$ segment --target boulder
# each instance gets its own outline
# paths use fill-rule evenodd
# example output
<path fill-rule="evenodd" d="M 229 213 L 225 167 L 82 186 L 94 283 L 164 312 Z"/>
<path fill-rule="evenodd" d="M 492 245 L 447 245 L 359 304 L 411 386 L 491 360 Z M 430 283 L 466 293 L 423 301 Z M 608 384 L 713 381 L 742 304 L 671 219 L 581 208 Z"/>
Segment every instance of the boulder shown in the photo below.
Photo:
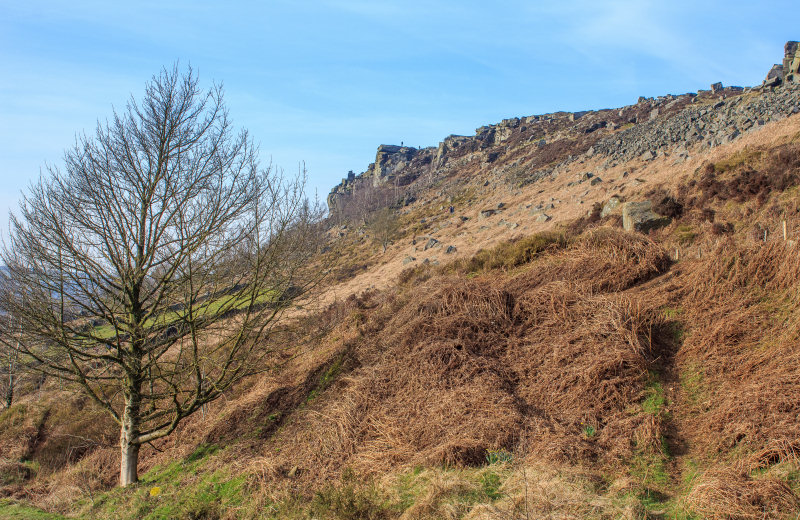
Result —
<path fill-rule="evenodd" d="M 448 246 L 445 252 L 447 254 L 451 254 L 457 252 L 457 248 L 455 246 L 449 245 L 451 246 Z"/>
<path fill-rule="evenodd" d="M 552 217 L 546 214 L 543 213 L 535 220 L 540 223 L 548 222 Z"/>
<path fill-rule="evenodd" d="M 643 233 L 647 233 L 651 230 L 666 226 L 671 222 L 670 218 L 659 215 L 652 210 L 652 203 L 648 201 L 632 202 L 625 203 L 622 207 L 623 228 L 627 231 L 637 231 Z"/>
<path fill-rule="evenodd" d="M 423 250 L 427 251 L 427 250 L 432 248 L 436 246 L 439 242 L 438 240 L 434 238 L 430 238 L 423 248 Z"/>
<path fill-rule="evenodd" d="M 601 213 L 601 219 L 615 212 L 615 210 L 619 207 L 622 202 L 621 198 L 617 196 L 613 196 L 604 204 Z"/>
<path fill-rule="evenodd" d="M 479 217 L 482 218 L 487 218 L 495 214 L 497 210 L 493 209 L 484 209 L 479 212 Z"/>

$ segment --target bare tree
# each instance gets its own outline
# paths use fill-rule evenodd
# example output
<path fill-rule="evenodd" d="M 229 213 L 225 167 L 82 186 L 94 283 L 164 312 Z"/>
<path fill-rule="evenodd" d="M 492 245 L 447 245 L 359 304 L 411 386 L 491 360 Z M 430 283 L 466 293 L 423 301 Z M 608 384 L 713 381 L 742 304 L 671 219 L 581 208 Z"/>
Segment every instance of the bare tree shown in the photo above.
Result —
<path fill-rule="evenodd" d="M 388 246 L 399 230 L 399 225 L 397 221 L 397 214 L 389 207 L 385 207 L 374 212 L 368 217 L 367 224 L 367 228 L 374 242 L 381 246 L 384 254 Z"/>
<path fill-rule="evenodd" d="M 181 74 L 176 65 L 151 78 L 141 102 L 131 98 L 122 114 L 114 111 L 112 121 L 98 125 L 93 139 L 83 135 L 66 151 L 63 170 L 53 166 L 22 200 L 18 216 L 12 216 L 10 240 L 1 253 L 10 273 L 12 289 L 2 303 L 5 311 L 21 320 L 18 351 L 39 371 L 77 384 L 120 425 L 120 485 L 136 482 L 140 446 L 172 433 L 181 421 L 217 397 L 237 381 L 267 367 L 279 318 L 292 301 L 305 295 L 318 277 L 306 268 L 318 245 L 319 227 L 314 223 L 315 211 L 304 197 L 304 171 L 292 178 L 259 166 L 256 147 L 246 132 L 233 129 L 219 85 L 203 92 L 192 69 Z"/>
<path fill-rule="evenodd" d="M 18 380 L 18 350 L 10 347 L 8 345 L 16 342 L 14 335 L 13 322 L 7 318 L 3 317 L 3 327 L 0 333 L 9 335 L 0 342 L 0 392 L 2 395 L 3 403 L 6 409 L 10 408 L 14 402 L 15 392 Z"/>
<path fill-rule="evenodd" d="M 0 391 L 6 410 L 12 406 L 18 381 L 18 369 L 19 365 L 18 360 L 19 357 L 18 350 L 9 345 L 16 345 L 19 337 L 18 330 L 19 321 L 15 322 L 13 316 L 5 312 L 0 312 Z M 8 278 L 6 270 L 3 268 L 0 272 L 0 295 L 8 290 Z"/>

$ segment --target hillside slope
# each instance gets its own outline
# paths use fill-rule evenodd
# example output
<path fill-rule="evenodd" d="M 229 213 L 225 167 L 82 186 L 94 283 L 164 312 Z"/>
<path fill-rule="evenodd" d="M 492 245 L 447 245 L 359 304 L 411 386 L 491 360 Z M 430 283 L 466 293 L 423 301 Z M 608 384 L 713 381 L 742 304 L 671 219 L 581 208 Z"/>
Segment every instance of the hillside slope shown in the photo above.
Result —
<path fill-rule="evenodd" d="M 361 175 L 352 175 L 330 193 L 329 244 L 317 261 L 332 268 L 318 311 L 297 311 L 300 326 L 285 337 L 274 370 L 244 383 L 188 421 L 172 436 L 142 450 L 142 484 L 113 490 L 117 471 L 115 426 L 89 401 L 61 382 L 26 376 L 16 405 L 0 414 L 0 514 L 10 518 L 90 517 L 103 518 L 489 518 L 796 518 L 800 511 L 800 186 L 800 86 L 793 82 L 792 62 L 757 89 L 720 88 L 679 96 L 665 96 L 613 110 L 516 118 L 478 129 L 474 137 L 451 136 L 435 148 L 379 147 L 375 162 Z M 386 244 L 380 243 L 376 215 L 387 210 L 394 219 Z"/>

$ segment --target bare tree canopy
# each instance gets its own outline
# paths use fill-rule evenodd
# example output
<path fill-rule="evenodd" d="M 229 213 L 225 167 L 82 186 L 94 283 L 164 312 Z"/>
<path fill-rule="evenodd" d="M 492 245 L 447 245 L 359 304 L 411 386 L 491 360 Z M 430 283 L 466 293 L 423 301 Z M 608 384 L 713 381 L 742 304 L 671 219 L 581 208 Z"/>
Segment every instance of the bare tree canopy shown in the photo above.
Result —
<path fill-rule="evenodd" d="M 258 164 L 257 149 L 246 132 L 233 129 L 219 85 L 202 91 L 192 70 L 181 73 L 176 66 L 152 77 L 140 102 L 131 97 L 124 111 L 98 127 L 93 138 L 82 135 L 65 154 L 63 170 L 53 166 L 22 200 L 18 216 L 12 216 L 10 239 L 3 252 L 11 287 L 2 300 L 3 309 L 18 323 L 14 346 L 31 367 L 77 384 L 121 425 L 121 486 L 136 482 L 139 446 L 170 434 L 181 421 L 244 377 L 264 368 L 270 336 L 284 308 L 307 291 L 316 278 L 307 268 L 309 258 L 317 251 L 319 233 L 314 210 L 304 197 L 304 171 L 292 178 Z"/>

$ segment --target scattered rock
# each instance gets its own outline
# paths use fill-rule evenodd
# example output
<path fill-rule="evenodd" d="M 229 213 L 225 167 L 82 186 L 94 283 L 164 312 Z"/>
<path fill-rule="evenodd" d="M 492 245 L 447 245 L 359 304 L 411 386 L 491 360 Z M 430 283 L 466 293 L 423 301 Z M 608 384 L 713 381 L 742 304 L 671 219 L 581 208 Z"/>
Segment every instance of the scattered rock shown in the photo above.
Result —
<path fill-rule="evenodd" d="M 483 219 L 493 216 L 496 212 L 496 210 L 494 209 L 484 209 L 479 212 L 479 217 Z"/>
<path fill-rule="evenodd" d="M 408 256 L 404 258 L 402 262 L 403 265 L 406 265 L 415 261 L 416 261 L 416 258 L 412 256 Z"/>
<path fill-rule="evenodd" d="M 595 177 L 590 181 L 590 185 L 593 186 L 602 183 L 602 179 L 599 177 Z"/>
<path fill-rule="evenodd" d="M 546 214 L 542 213 L 536 220 L 536 222 L 542 223 L 550 221 L 552 218 L 552 217 Z"/>
<path fill-rule="evenodd" d="M 455 246 L 449 245 L 451 246 L 448 246 L 445 252 L 447 254 L 451 254 L 457 252 L 457 248 Z"/>
<path fill-rule="evenodd" d="M 439 242 L 438 240 L 434 238 L 430 238 L 422 250 L 426 251 L 436 246 Z"/>
<path fill-rule="evenodd" d="M 601 213 L 601 219 L 613 213 L 618 206 L 622 203 L 622 199 L 617 196 L 613 196 L 604 204 Z"/>
<path fill-rule="evenodd" d="M 627 231 L 637 231 L 643 233 L 647 233 L 651 230 L 660 228 L 669 224 L 672 219 L 656 214 L 652 209 L 652 203 L 648 201 L 632 202 L 625 203 L 622 207 L 623 228 Z"/>

